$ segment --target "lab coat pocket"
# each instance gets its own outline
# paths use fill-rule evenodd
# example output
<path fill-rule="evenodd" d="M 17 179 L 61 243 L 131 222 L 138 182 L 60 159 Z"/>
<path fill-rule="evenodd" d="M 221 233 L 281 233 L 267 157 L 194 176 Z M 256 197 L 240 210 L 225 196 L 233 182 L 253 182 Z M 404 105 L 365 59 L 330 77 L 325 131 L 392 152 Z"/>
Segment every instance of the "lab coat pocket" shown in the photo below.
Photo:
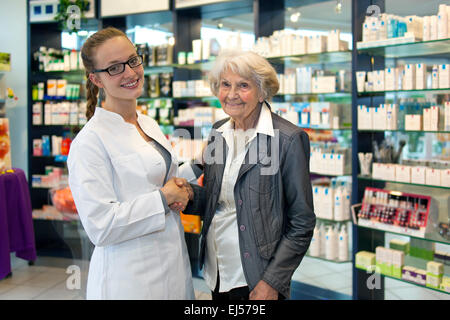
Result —
<path fill-rule="evenodd" d="M 112 164 L 116 174 L 114 183 L 119 194 L 122 195 L 123 200 L 128 200 L 132 197 L 150 191 L 154 187 L 149 182 L 143 162 L 138 153 L 116 157 L 111 159 Z"/>

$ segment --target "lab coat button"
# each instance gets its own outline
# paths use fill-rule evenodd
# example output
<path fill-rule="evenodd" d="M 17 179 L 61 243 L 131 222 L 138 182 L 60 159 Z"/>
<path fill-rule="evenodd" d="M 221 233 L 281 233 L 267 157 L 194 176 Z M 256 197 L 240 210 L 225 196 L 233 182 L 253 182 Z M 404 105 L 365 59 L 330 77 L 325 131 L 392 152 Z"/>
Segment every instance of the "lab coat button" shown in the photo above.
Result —
<path fill-rule="evenodd" d="M 245 225 L 241 225 L 240 228 L 241 231 L 245 231 L 246 228 Z"/>

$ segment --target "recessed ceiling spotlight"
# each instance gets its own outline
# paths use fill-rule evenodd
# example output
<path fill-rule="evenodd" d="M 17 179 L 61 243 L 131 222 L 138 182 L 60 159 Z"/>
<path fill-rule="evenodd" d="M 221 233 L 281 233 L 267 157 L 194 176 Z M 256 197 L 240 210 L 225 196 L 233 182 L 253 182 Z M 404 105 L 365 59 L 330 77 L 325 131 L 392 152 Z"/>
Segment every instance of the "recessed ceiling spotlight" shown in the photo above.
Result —
<path fill-rule="evenodd" d="M 290 18 L 291 22 L 295 22 L 294 23 L 298 21 L 301 15 L 301 13 L 300 12 L 296 12 L 296 13 L 291 14 Z"/>
<path fill-rule="evenodd" d="M 342 0 L 337 0 L 336 3 L 336 5 L 335 10 L 337 14 L 341 14 L 342 12 Z"/>

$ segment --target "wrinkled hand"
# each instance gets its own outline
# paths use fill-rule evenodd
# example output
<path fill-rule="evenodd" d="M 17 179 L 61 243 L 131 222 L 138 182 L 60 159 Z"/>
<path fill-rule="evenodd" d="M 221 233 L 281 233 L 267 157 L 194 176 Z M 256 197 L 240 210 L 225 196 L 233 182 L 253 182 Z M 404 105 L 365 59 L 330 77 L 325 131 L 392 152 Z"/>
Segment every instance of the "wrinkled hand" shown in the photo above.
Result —
<path fill-rule="evenodd" d="M 252 300 L 278 300 L 278 291 L 262 280 L 260 280 L 253 290 L 250 292 L 249 299 Z"/>
<path fill-rule="evenodd" d="M 172 209 L 172 205 L 175 204 L 180 207 L 185 208 L 189 200 L 189 192 L 187 188 L 183 186 L 179 186 L 176 182 L 176 178 L 172 178 L 167 181 L 165 185 L 161 188 L 161 192 L 163 193 L 170 208 Z"/>

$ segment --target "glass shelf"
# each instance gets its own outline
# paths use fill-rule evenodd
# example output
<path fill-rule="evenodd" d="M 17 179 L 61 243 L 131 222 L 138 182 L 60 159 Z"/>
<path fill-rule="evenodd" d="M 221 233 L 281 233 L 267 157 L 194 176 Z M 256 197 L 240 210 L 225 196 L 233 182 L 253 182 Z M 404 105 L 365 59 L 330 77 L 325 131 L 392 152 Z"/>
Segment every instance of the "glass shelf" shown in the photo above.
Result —
<path fill-rule="evenodd" d="M 398 44 L 394 44 L 382 46 L 371 47 L 358 49 L 358 54 L 366 54 L 378 56 L 383 56 L 387 58 L 398 58 L 419 56 L 428 55 L 432 55 L 445 54 L 447 59 L 449 59 L 448 53 L 450 52 L 450 39 L 442 39 L 438 40 L 433 40 L 429 41 L 408 43 Z"/>
<path fill-rule="evenodd" d="M 313 172 L 311 170 L 310 174 L 312 175 L 316 175 L 328 177 L 351 177 L 351 173 L 349 174 L 338 175 L 336 174 L 329 174 L 325 173 Z"/>
<path fill-rule="evenodd" d="M 449 94 L 450 92 L 450 88 L 446 88 L 442 89 L 434 89 L 412 90 L 406 90 L 378 91 L 362 92 L 358 92 L 358 97 L 383 96 L 381 95 L 390 94 L 405 94 L 410 95 L 415 93 L 420 94 L 432 93 L 435 94 Z"/>
<path fill-rule="evenodd" d="M 443 293 L 450 294 L 450 293 L 442 290 L 430 287 L 425 286 L 411 281 L 408 281 L 404 279 L 386 275 L 382 274 L 381 275 L 388 278 L 397 280 L 403 282 L 413 285 L 423 288 L 432 290 L 438 292 Z M 355 266 L 355 268 L 361 270 L 366 271 L 366 270 L 357 266 Z"/>
<path fill-rule="evenodd" d="M 419 237 L 415 237 L 415 236 L 399 232 L 392 231 L 388 231 L 380 229 L 367 226 L 357 225 L 357 227 L 370 230 L 373 230 L 386 232 L 392 234 L 414 238 L 429 241 L 443 244 L 448 245 L 450 245 L 450 240 L 447 240 L 439 235 L 437 232 L 431 233 L 426 233 L 425 238 Z"/>
<path fill-rule="evenodd" d="M 316 259 L 333 263 L 337 263 L 339 264 L 352 262 L 351 255 L 351 253 L 349 253 L 349 258 L 350 259 L 341 261 L 339 260 L 331 260 L 327 259 L 323 256 L 318 256 L 318 257 L 307 254 L 305 256 L 309 258 Z"/>
<path fill-rule="evenodd" d="M 286 94 L 276 94 L 275 97 L 293 98 L 297 97 L 314 96 L 320 96 L 334 98 L 347 98 L 351 99 L 351 93 L 349 92 L 331 92 L 327 93 L 306 93 Z"/>
<path fill-rule="evenodd" d="M 437 131 L 433 131 L 415 130 L 403 130 L 405 129 L 397 130 L 379 130 L 372 129 L 368 130 L 358 130 L 358 132 L 363 133 L 367 133 L 388 132 L 392 132 L 411 133 L 433 133 L 437 134 L 438 133 L 449 134 L 450 132 L 450 131 L 441 130 Z"/>
<path fill-rule="evenodd" d="M 351 131 L 352 129 L 351 127 L 347 128 L 327 128 L 315 127 L 311 127 L 299 125 L 297 126 L 303 129 L 313 130 L 322 131 Z"/>
<path fill-rule="evenodd" d="M 173 72 L 174 67 L 172 66 L 174 65 L 166 65 L 164 66 L 150 66 L 144 67 L 144 74 L 146 75 L 150 74 L 169 73 Z"/>
<path fill-rule="evenodd" d="M 334 52 L 328 52 L 308 54 L 296 55 L 286 56 L 268 57 L 267 60 L 272 63 L 277 63 L 300 64 L 312 64 L 333 63 L 337 63 L 352 62 L 352 51 L 336 51 Z"/>
<path fill-rule="evenodd" d="M 376 179 L 374 179 L 370 177 L 358 175 L 358 179 L 362 180 L 378 182 L 396 183 L 399 184 L 410 185 L 424 187 L 434 188 L 438 188 L 446 190 L 450 190 L 450 188 L 443 186 L 429 185 L 425 184 L 421 184 L 402 182 L 390 180 Z"/>

